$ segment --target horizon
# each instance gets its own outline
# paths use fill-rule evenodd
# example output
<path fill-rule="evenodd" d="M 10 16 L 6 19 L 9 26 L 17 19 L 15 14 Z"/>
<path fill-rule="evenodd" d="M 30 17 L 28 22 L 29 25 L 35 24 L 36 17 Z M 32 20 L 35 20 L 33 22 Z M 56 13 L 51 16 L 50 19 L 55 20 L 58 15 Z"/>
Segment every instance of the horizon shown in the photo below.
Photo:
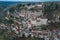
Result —
<path fill-rule="evenodd" d="M 55 1 L 60 2 L 60 0 L 0 0 L 0 1 L 4 1 L 15 2 L 54 2 Z"/>

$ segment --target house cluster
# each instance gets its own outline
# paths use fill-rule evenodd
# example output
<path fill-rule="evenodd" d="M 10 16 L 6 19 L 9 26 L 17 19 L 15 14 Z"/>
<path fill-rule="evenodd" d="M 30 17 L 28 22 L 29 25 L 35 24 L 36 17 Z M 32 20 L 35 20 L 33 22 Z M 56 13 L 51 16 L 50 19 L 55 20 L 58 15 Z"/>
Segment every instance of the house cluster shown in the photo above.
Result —
<path fill-rule="evenodd" d="M 31 25 L 39 26 L 44 25 L 48 25 L 48 18 L 45 17 L 47 16 L 43 16 L 43 14 L 42 10 L 38 11 L 33 11 L 35 12 L 24 10 L 22 10 L 18 12 L 17 11 L 16 9 L 15 12 L 11 14 L 8 10 L 6 18 L 7 20 L 9 16 L 10 18 L 10 15 L 14 16 L 14 19 L 19 20 L 20 18 L 21 16 L 22 18 L 23 19 L 20 21 L 25 22 L 23 20 L 27 20 L 25 21 L 28 25 L 29 23 L 29 27 Z M 19 18 L 19 19 L 16 19 L 16 17 Z"/>

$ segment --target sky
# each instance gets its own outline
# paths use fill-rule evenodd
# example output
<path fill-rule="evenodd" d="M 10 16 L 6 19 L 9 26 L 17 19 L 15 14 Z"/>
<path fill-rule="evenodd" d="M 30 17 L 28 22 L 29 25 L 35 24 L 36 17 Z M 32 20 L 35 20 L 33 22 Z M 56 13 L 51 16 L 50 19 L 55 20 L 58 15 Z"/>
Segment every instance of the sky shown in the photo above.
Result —
<path fill-rule="evenodd" d="M 18 1 L 27 2 L 25 1 L 34 2 L 39 2 L 50 1 L 60 1 L 60 0 L 0 0 L 1 1 Z"/>

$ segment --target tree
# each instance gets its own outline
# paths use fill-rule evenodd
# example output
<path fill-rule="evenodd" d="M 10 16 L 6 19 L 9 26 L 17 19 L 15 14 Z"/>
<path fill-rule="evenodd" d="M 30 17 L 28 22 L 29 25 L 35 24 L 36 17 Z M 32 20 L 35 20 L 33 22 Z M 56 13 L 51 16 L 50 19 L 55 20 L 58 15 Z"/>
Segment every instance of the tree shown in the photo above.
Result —
<path fill-rule="evenodd" d="M 56 4 L 53 2 L 49 3 L 45 3 L 44 6 L 44 10 L 43 8 L 44 12 L 44 15 L 47 14 L 47 18 L 51 20 L 52 18 L 53 20 L 53 11 L 57 10 L 56 9 Z M 50 16 L 49 17 L 49 15 L 50 15 Z"/>
<path fill-rule="evenodd" d="M 9 9 L 10 12 L 14 12 L 16 8 L 13 7 Z"/>
<path fill-rule="evenodd" d="M 14 24 L 14 20 L 12 19 L 6 20 L 8 19 L 4 19 L 4 24 Z"/>
<path fill-rule="evenodd" d="M 9 19 L 8 22 L 8 24 L 13 24 L 14 22 L 14 20 L 13 19 Z"/>
<path fill-rule="evenodd" d="M 2 21 L 4 20 L 0 19 L 0 23 L 2 23 Z"/>

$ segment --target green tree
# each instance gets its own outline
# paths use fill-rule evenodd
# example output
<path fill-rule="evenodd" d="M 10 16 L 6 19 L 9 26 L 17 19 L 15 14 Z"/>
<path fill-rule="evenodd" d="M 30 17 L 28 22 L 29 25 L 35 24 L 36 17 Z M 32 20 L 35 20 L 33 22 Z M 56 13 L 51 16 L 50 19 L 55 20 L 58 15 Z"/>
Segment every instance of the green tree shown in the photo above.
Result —
<path fill-rule="evenodd" d="M 8 24 L 13 24 L 14 22 L 14 20 L 13 19 L 9 19 L 8 22 Z"/>
<path fill-rule="evenodd" d="M 43 8 L 44 12 L 44 15 L 47 14 L 47 18 L 49 19 L 53 19 L 53 11 L 57 10 L 56 9 L 56 4 L 53 2 L 49 3 L 45 3 L 44 6 L 44 10 Z M 50 15 L 50 16 L 49 17 L 49 15 Z"/>
<path fill-rule="evenodd" d="M 14 12 L 16 8 L 13 7 L 9 9 L 10 12 Z"/>

